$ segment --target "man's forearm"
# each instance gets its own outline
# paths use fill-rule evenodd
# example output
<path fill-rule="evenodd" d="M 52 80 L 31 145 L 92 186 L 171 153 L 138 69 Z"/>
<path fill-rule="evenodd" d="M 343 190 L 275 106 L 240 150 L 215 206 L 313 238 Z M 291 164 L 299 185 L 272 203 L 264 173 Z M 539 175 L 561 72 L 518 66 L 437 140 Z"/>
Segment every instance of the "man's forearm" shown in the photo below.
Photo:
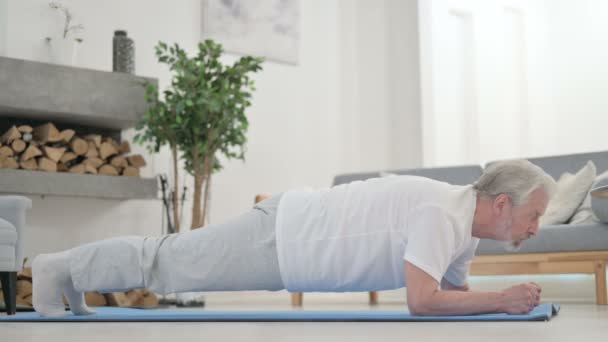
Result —
<path fill-rule="evenodd" d="M 502 312 L 502 302 L 503 298 L 502 294 L 497 292 L 449 291 L 444 291 L 438 290 L 422 302 L 418 302 L 414 305 L 410 305 L 410 310 L 413 314 L 418 315 L 430 316 L 437 315 L 467 315 L 491 313 L 497 313 Z"/>

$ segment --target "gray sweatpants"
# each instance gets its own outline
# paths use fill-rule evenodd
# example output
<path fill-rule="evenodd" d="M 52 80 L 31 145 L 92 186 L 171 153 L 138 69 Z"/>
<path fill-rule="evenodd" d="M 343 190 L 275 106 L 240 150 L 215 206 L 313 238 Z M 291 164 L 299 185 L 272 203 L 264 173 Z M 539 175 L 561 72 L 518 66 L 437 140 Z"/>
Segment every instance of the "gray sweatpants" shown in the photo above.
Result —
<path fill-rule="evenodd" d="M 117 292 L 138 288 L 145 288 L 160 294 L 195 291 L 282 290 L 284 286 L 280 276 L 276 247 L 275 228 L 277 208 L 282 194 L 277 194 L 257 204 L 249 211 L 224 223 L 209 225 L 203 228 L 185 232 L 154 237 L 127 236 L 109 239 L 82 245 L 69 251 L 70 271 L 75 288 L 79 291 Z"/>

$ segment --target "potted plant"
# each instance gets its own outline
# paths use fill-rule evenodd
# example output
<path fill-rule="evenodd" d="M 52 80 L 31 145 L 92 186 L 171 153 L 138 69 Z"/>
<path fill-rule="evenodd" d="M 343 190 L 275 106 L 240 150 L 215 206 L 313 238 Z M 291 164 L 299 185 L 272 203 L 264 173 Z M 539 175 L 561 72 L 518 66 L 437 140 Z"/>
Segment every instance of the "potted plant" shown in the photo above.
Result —
<path fill-rule="evenodd" d="M 261 70 L 262 58 L 247 56 L 242 57 L 231 65 L 225 65 L 220 61 L 223 51 L 222 46 L 209 39 L 198 44 L 198 53 L 191 57 L 177 44 L 169 46 L 161 41 L 156 47 L 156 55 L 159 61 L 168 65 L 172 73 L 171 85 L 164 93 L 164 101 L 153 95 L 159 93 L 153 85 L 148 85 L 147 92 L 150 108 L 146 113 L 138 126 L 139 130 L 135 140 L 141 143 L 151 143 L 153 150 L 157 151 L 162 146 L 167 144 L 172 148 L 174 176 L 177 177 L 178 158 L 183 160 L 185 171 L 194 178 L 194 188 L 191 229 L 204 226 L 208 208 L 210 186 L 212 174 L 223 169 L 218 157 L 223 156 L 228 159 L 234 158 L 244 160 L 248 121 L 244 111 L 251 105 L 251 92 L 255 90 L 254 82 L 249 75 Z M 173 215 L 177 217 L 177 196 L 173 195 Z M 174 178 L 174 191 L 177 195 L 177 179 Z"/>

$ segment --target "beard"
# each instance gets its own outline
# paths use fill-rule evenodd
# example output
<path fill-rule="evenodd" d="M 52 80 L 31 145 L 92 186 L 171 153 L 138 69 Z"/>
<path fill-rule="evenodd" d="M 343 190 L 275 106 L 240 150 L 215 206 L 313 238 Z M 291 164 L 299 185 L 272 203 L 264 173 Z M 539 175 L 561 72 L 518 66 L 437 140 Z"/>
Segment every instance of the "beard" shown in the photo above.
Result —
<path fill-rule="evenodd" d="M 520 250 L 522 243 L 521 241 L 505 241 L 503 244 L 505 251 L 512 252 L 516 252 Z"/>
<path fill-rule="evenodd" d="M 514 252 L 518 251 L 521 247 L 522 241 L 520 240 L 514 240 L 512 236 L 512 226 L 513 220 L 510 218 L 498 224 L 497 228 L 501 231 L 506 233 L 507 239 L 503 242 L 503 246 L 506 251 L 510 252 Z"/>

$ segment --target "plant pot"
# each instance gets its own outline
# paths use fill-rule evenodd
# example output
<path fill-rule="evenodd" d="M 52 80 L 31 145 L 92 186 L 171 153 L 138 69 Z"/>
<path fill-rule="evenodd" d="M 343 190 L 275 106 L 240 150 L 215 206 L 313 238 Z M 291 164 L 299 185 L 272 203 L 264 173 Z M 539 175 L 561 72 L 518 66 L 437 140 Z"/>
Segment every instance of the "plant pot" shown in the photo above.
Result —
<path fill-rule="evenodd" d="M 49 63 L 64 65 L 69 66 L 73 66 L 76 62 L 78 49 L 80 44 L 81 43 L 73 39 L 51 38 L 53 39 L 47 39 L 47 43 L 49 55 Z"/>

